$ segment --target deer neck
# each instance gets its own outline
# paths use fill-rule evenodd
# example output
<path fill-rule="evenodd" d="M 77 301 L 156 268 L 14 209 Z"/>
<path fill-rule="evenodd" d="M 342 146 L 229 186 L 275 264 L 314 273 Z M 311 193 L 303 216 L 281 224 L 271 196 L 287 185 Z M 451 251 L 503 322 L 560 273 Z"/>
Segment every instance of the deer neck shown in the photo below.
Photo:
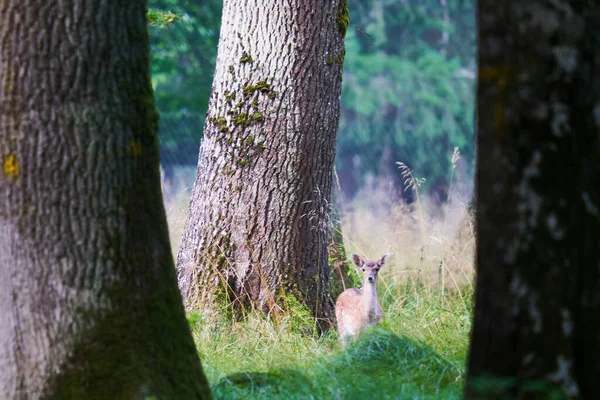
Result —
<path fill-rule="evenodd" d="M 379 308 L 379 305 L 377 291 L 377 283 L 370 283 L 366 280 L 363 285 L 363 299 L 364 309 L 366 316 L 369 320 L 375 319 Z"/>

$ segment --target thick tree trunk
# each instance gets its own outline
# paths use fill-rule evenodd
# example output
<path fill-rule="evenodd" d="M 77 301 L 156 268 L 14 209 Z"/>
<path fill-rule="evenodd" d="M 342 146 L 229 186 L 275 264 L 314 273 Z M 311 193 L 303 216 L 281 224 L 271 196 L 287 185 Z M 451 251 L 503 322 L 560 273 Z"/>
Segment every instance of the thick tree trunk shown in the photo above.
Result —
<path fill-rule="evenodd" d="M 329 200 L 338 121 L 342 66 L 344 55 L 343 40 L 347 23 L 347 2 L 314 0 L 290 3 L 273 0 L 261 1 L 225 0 L 214 84 L 200 152 L 199 167 L 177 262 L 180 286 L 191 307 L 202 306 L 209 315 L 223 310 L 229 300 L 237 311 L 254 307 L 270 313 L 282 306 L 280 298 L 292 296 L 309 306 L 318 319 L 328 321 L 333 317 L 329 270 L 327 260 Z"/>
<path fill-rule="evenodd" d="M 63 399 L 141 399 L 153 396 L 166 399 L 210 398 L 210 393 L 200 365 L 178 292 L 159 183 L 157 120 L 149 74 L 149 60 L 144 1 L 33 1 L 7 0 L 0 4 L 0 225 L 0 399 L 58 398 Z"/>
<path fill-rule="evenodd" d="M 559 398 L 594 398 L 600 391 L 600 322 L 600 74 L 600 34 L 598 20 L 600 5 L 598 1 L 485 1 L 479 3 L 478 166 L 477 175 L 477 279 L 475 313 L 468 370 L 466 398 L 550 398 L 552 393 Z"/>

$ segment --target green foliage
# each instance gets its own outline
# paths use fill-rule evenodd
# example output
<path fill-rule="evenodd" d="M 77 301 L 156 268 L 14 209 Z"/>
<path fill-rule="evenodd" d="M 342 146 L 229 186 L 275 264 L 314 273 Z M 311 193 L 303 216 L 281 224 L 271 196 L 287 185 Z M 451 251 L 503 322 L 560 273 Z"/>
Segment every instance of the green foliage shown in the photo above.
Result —
<path fill-rule="evenodd" d="M 509 377 L 487 376 L 471 377 L 469 381 L 470 391 L 478 398 L 499 398 L 503 396 L 506 398 L 507 394 L 519 393 L 521 397 L 546 399 L 551 400 L 563 400 L 568 398 L 560 384 L 555 381 L 544 379 L 534 379 L 526 380 L 513 377 Z"/>
<path fill-rule="evenodd" d="M 474 92 L 475 48 L 474 11 L 472 1 L 448 0 L 447 17 L 438 0 L 372 0 L 365 2 L 350 2 L 351 28 L 346 37 L 346 50 L 337 164 L 338 170 L 356 168 L 356 156 L 361 158 L 360 174 L 371 173 L 380 174 L 391 167 L 371 160 L 380 160 L 384 148 L 391 154 L 390 160 L 381 160 L 386 163 L 402 160 L 419 173 L 431 184 L 448 184 L 447 172 L 449 165 L 448 155 L 456 145 L 461 149 L 466 160 L 472 163 L 474 158 Z"/>
<path fill-rule="evenodd" d="M 150 9 L 147 13 L 148 24 L 151 26 L 156 26 L 164 28 L 169 26 L 178 21 L 181 17 L 181 15 L 173 13 L 174 12 L 168 11 L 166 12 L 158 10 L 154 10 Z"/>
<path fill-rule="evenodd" d="M 196 156 L 209 100 L 217 51 L 222 4 L 222 0 L 208 0 L 200 2 L 189 0 L 149 0 L 149 11 L 152 80 L 158 109 L 161 117 L 159 131 L 161 149 L 174 148 L 184 143 L 193 143 L 191 152 Z"/>
<path fill-rule="evenodd" d="M 194 312 L 187 316 L 187 319 L 189 324 L 192 329 L 198 324 L 202 322 L 203 318 L 202 314 L 198 312 Z"/>

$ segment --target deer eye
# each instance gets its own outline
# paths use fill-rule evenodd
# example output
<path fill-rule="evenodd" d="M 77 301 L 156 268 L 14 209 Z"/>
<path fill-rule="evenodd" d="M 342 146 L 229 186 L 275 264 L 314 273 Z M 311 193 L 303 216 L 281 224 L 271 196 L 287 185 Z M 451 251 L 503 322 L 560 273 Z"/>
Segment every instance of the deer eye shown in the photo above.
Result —
<path fill-rule="evenodd" d="M 363 268 L 361 268 L 364 273 L 365 269 L 364 266 Z"/>
<path fill-rule="evenodd" d="M 376 268 L 375 271 L 378 272 L 379 270 L 379 268 Z"/>

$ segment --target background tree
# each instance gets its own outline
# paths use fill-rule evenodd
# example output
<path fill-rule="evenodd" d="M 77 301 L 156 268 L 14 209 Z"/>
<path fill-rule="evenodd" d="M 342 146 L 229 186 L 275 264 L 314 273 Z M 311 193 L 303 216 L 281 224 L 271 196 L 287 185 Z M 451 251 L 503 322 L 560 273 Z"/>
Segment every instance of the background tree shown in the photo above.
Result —
<path fill-rule="evenodd" d="M 157 120 L 148 67 L 149 50 L 145 16 L 146 1 L 111 1 L 93 4 L 82 0 L 68 2 L 8 0 L 0 4 L 0 199 L 0 345 L 0 398 L 147 398 L 153 396 L 168 399 L 211 397 L 208 385 L 203 375 L 178 292 L 159 186 Z"/>
<path fill-rule="evenodd" d="M 333 316 L 329 269 L 327 259 L 329 202 L 331 190 L 344 52 L 343 41 L 348 22 L 346 1 L 327 2 L 316 0 L 286 6 L 274 0 L 264 2 L 232 0 L 224 2 L 217 64 L 206 125 L 203 133 L 198 170 L 177 262 L 180 286 L 190 305 L 214 312 L 225 302 L 230 302 L 238 310 L 254 307 L 269 313 L 286 306 L 280 299 L 293 299 L 309 306 L 313 313 L 327 325 Z"/>
<path fill-rule="evenodd" d="M 483 0 L 478 6 L 479 48 L 477 210 L 477 281 L 474 323 L 468 368 L 467 398 L 551 398 L 592 398 L 600 392 L 599 372 L 600 338 L 598 319 L 600 312 L 600 94 L 600 53 L 599 2 L 560 1 L 498 2 Z"/>
<path fill-rule="evenodd" d="M 180 16 L 175 23 L 168 24 L 162 29 L 150 29 L 152 79 L 155 90 L 157 107 L 160 111 L 160 122 L 159 122 L 161 161 L 167 183 L 172 183 L 176 166 L 187 165 L 197 166 L 198 146 L 202 131 L 197 127 L 204 125 L 210 92 L 216 57 L 222 5 L 222 0 L 199 1 L 181 0 L 148 0 L 152 10 L 160 10 Z"/>
<path fill-rule="evenodd" d="M 474 2 L 470 0 L 367 0 L 348 2 L 352 21 L 346 40 L 347 55 L 345 65 L 340 125 L 336 164 L 344 196 L 347 201 L 354 198 L 360 188 L 365 186 L 367 176 L 375 176 L 383 183 L 391 183 L 407 200 L 411 200 L 411 191 L 402 191 L 403 182 L 394 161 L 403 161 L 421 177 L 427 179 L 422 191 L 442 201 L 446 200 L 451 168 L 450 156 L 456 146 L 460 148 L 463 159 L 468 161 L 461 179 L 471 176 L 474 157 L 473 117 L 475 56 Z"/>

